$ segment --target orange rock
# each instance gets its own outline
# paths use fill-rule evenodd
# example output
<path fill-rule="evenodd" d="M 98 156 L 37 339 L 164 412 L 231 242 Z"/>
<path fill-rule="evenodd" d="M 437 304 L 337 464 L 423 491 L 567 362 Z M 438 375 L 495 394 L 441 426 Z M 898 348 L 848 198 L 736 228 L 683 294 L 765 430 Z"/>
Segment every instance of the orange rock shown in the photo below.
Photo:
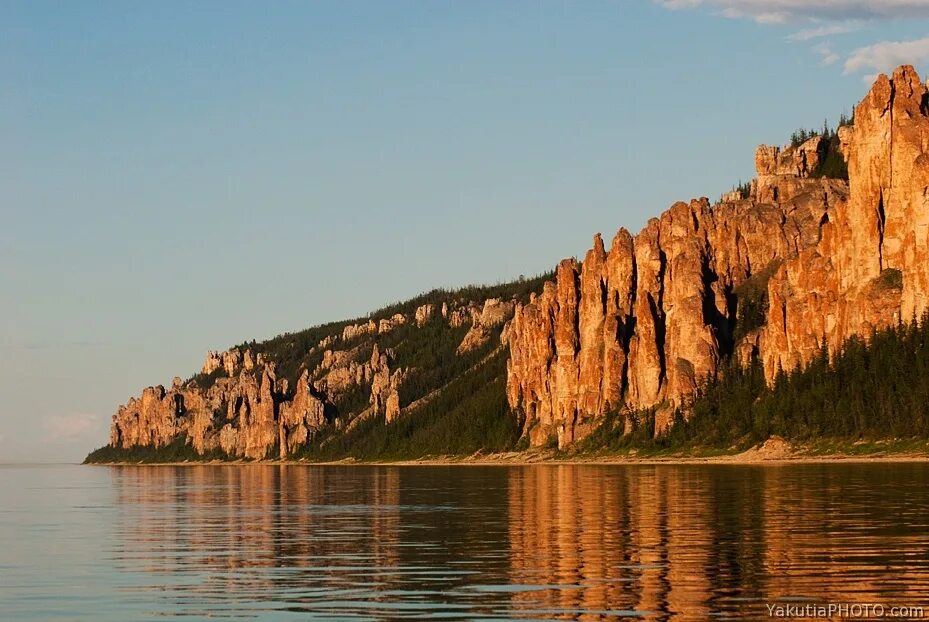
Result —
<path fill-rule="evenodd" d="M 929 139 L 925 86 L 911 67 L 901 67 L 891 79 L 882 76 L 855 112 L 855 126 L 841 130 L 842 149 L 848 159 L 850 185 L 841 180 L 810 178 L 822 158 L 823 140 L 817 136 L 796 147 L 759 147 L 755 157 L 757 172 L 748 200 L 731 193 L 712 207 L 706 199 L 677 203 L 633 237 L 621 229 L 608 255 L 598 235 L 581 265 L 571 258 L 560 263 L 554 281 L 528 304 L 517 308 L 509 330 L 508 401 L 522 415 L 523 434 L 536 446 L 556 437 L 562 447 L 588 435 L 607 412 L 657 408 L 657 431 L 670 424 L 673 412 L 705 379 L 719 373 L 720 362 L 733 355 L 744 363 L 758 355 L 768 378 L 811 359 L 825 341 L 833 350 L 851 335 L 861 335 L 926 311 L 929 288 Z M 740 331 L 746 335 L 736 344 L 740 286 L 752 277 L 768 297 L 767 323 Z"/>
<path fill-rule="evenodd" d="M 920 316 L 926 311 L 929 292 L 929 148 L 929 111 L 926 106 L 927 90 L 912 66 L 899 67 L 890 78 L 881 74 L 866 97 L 855 108 L 854 125 L 841 129 L 840 137 L 849 172 L 848 200 L 839 202 L 823 232 L 821 242 L 782 266 L 769 284 L 770 314 L 760 342 L 767 376 L 770 380 L 780 368 L 787 370 L 809 361 L 824 341 L 833 352 L 852 335 L 867 337 L 875 330 Z"/>

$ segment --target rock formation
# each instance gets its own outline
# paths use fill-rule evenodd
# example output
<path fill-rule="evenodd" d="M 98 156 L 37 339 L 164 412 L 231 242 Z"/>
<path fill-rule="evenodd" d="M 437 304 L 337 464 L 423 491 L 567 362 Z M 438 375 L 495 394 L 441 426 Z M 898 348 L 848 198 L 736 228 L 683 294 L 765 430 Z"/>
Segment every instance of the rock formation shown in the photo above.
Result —
<path fill-rule="evenodd" d="M 304 370 L 297 383 L 295 393 L 292 401 L 283 401 L 279 407 L 279 457 L 283 459 L 295 453 L 319 430 L 326 424 L 325 403 L 312 387 L 309 381 L 309 372 Z"/>
<path fill-rule="evenodd" d="M 409 323 L 424 330 L 437 306 L 429 303 L 381 318 L 335 326 L 331 332 L 302 345 L 305 350 L 294 353 L 305 362 L 290 376 L 291 382 L 277 371 L 280 357 L 275 361 L 263 350 L 268 344 L 235 347 L 223 352 L 208 351 L 200 374 L 185 382 L 176 377 L 170 389 L 160 386 L 150 387 L 118 409 L 111 422 L 110 446 L 127 449 L 138 446 L 164 447 L 182 439 L 200 453 L 255 459 L 284 458 L 296 454 L 330 425 L 334 430 L 347 430 L 370 416 L 381 416 L 387 424 L 401 416 L 401 388 L 412 370 L 397 365 L 395 348 L 381 345 L 381 340 L 391 340 L 403 347 L 403 336 L 394 332 Z M 471 323 L 470 335 L 481 344 L 502 333 L 502 325 L 513 315 L 513 301 L 494 298 L 475 300 L 460 299 L 441 303 L 445 314 L 453 320 L 431 327 L 449 331 L 449 341 L 459 339 L 456 329 Z M 440 390 L 420 383 L 420 387 L 432 398 Z M 411 393 L 411 401 L 426 395 Z M 433 347 L 420 341 L 418 347 Z"/>
<path fill-rule="evenodd" d="M 833 351 L 852 335 L 866 336 L 873 330 L 925 312 L 929 282 L 929 107 L 926 88 L 912 67 L 900 67 L 891 78 L 880 76 L 868 96 L 855 108 L 854 125 L 840 130 L 841 150 L 848 162 L 849 182 L 812 177 L 824 154 L 825 142 L 817 136 L 796 147 L 758 147 L 755 159 L 757 175 L 746 198 L 731 192 L 712 207 L 705 198 L 674 205 L 634 237 L 621 228 L 607 253 L 599 234 L 581 264 L 570 258 L 558 265 L 555 281 L 546 285 L 541 295 L 516 308 L 509 334 L 508 400 L 524 419 L 524 433 L 535 446 L 556 438 L 561 448 L 590 433 L 606 412 L 655 408 L 657 432 L 669 426 L 674 408 L 692 394 L 701 380 L 719 373 L 720 361 L 734 354 L 744 362 L 758 356 L 768 378 L 811 359 L 824 339 Z M 761 326 L 752 326 L 738 313 L 751 295 L 745 291 L 752 282 L 767 294 L 767 310 Z"/>
<path fill-rule="evenodd" d="M 391 317 L 380 320 L 378 327 L 378 334 L 385 334 L 406 323 L 406 317 L 399 312 Z"/>
<path fill-rule="evenodd" d="M 201 370 L 203 374 L 210 374 L 221 368 L 228 375 L 232 375 L 238 367 L 243 367 L 247 372 L 257 367 L 263 366 L 265 362 L 261 354 L 256 355 L 249 349 L 233 348 L 224 352 L 209 351 L 207 355 Z"/>
<path fill-rule="evenodd" d="M 377 332 L 378 328 L 378 324 L 372 320 L 365 323 L 349 325 L 344 328 L 342 334 L 342 341 L 348 341 L 357 337 L 371 333 Z"/>
<path fill-rule="evenodd" d="M 381 353 L 375 344 L 369 364 L 372 370 L 372 380 L 370 401 L 372 414 L 383 414 L 388 423 L 400 416 L 400 407 L 399 388 L 403 378 L 403 369 L 390 370 L 389 363 L 393 356 L 390 351 Z"/>
<path fill-rule="evenodd" d="M 519 281 L 504 298 L 488 289 L 478 298 L 473 287 L 395 306 L 381 317 L 327 325 L 257 344 L 208 353 L 200 374 L 185 382 L 147 388 L 114 414 L 109 443 L 114 447 L 165 446 L 182 439 L 201 453 L 218 452 L 254 459 L 292 456 L 324 429 L 347 430 L 368 415 L 390 422 L 406 413 L 437 395 L 469 366 L 478 365 L 491 338 L 507 345 L 506 397 L 531 445 L 569 445 L 591 433 L 609 412 L 623 413 L 630 425 L 645 409 L 654 412 L 657 433 L 666 429 L 704 379 L 716 376 L 731 356 L 742 363 L 761 362 L 767 379 L 809 361 L 825 343 L 833 353 L 851 336 L 867 337 L 876 329 L 925 314 L 929 301 L 929 92 L 912 67 L 900 67 L 891 77 L 881 76 L 855 110 L 853 125 L 840 128 L 838 139 L 817 136 L 789 147 L 760 146 L 755 153 L 756 179 L 712 204 L 705 197 L 675 204 L 635 235 L 621 228 L 607 245 L 598 233 L 582 262 L 572 258 L 559 263 L 552 280 L 534 279 L 530 290 Z M 847 164 L 848 181 L 819 176 L 838 144 Z M 428 365 L 447 365 L 434 374 Z M 433 340 L 444 334 L 441 349 Z"/>
<path fill-rule="evenodd" d="M 795 193 L 802 189 L 796 185 L 796 181 L 807 177 L 816 169 L 820 162 L 820 154 L 823 147 L 823 137 L 815 136 L 797 147 L 781 149 L 775 146 L 762 145 L 758 147 L 755 158 L 756 172 L 757 176 L 753 184 L 752 193 L 759 202 L 774 203 L 779 201 L 781 192 Z"/>
<path fill-rule="evenodd" d="M 372 413 L 384 415 L 388 423 L 400 414 L 399 389 L 404 377 L 404 370 L 389 368 L 390 352 L 381 353 L 376 344 L 369 360 L 359 364 L 355 359 L 358 350 L 324 352 L 323 361 L 313 372 L 303 369 L 291 396 L 286 380 L 277 380 L 274 363 L 266 363 L 260 368 L 247 364 L 248 357 L 233 354 L 225 359 L 238 361 L 228 377 L 219 378 L 205 390 L 192 382 L 185 384 L 178 379 L 169 391 L 160 386 L 146 388 L 139 398 L 131 398 L 112 418 L 110 446 L 127 448 L 139 445 L 162 447 L 185 435 L 197 452 L 203 454 L 219 449 L 227 455 L 256 459 L 290 456 L 328 424 L 327 405 L 329 399 L 360 385 L 370 383 Z M 225 357 L 211 352 L 207 357 L 208 362 Z"/>
<path fill-rule="evenodd" d="M 658 219 L 651 220 L 635 238 L 621 228 L 607 253 L 599 234 L 580 266 L 573 260 L 562 261 L 556 272 L 556 281 L 527 305 L 517 307 L 510 330 L 508 393 L 511 406 L 525 414 L 525 429 L 534 445 L 543 443 L 554 434 L 562 447 L 585 435 L 598 425 L 600 415 L 623 406 L 636 410 L 668 402 L 659 425 L 667 425 L 671 408 L 681 396 L 691 394 L 701 379 L 716 372 L 720 359 L 734 351 L 732 332 L 737 310 L 736 288 L 752 274 L 777 260 L 796 255 L 806 245 L 816 242 L 820 220 L 843 195 L 840 182 L 801 178 L 806 191 L 775 204 L 762 204 L 753 198 L 711 206 L 706 199 L 676 204 Z"/>
<path fill-rule="evenodd" d="M 414 316 L 417 327 L 422 327 L 432 316 L 434 309 L 434 304 L 425 304 L 418 307 L 415 312 Z"/>
<path fill-rule="evenodd" d="M 514 305 L 513 301 L 504 301 L 497 298 L 493 298 L 485 301 L 480 313 L 472 309 L 471 327 L 460 344 L 457 351 L 459 355 L 470 352 L 480 347 L 489 341 L 491 334 L 491 329 L 504 323 L 513 313 Z"/>
<path fill-rule="evenodd" d="M 865 99 L 855 108 L 854 125 L 841 129 L 840 136 L 849 171 L 849 199 L 839 204 L 822 228 L 822 241 L 785 264 L 773 276 L 769 286 L 770 312 L 759 343 L 769 379 L 780 369 L 788 370 L 808 360 L 824 339 L 833 352 L 849 335 L 867 335 L 876 329 L 920 316 L 926 311 L 929 292 L 929 108 L 927 89 L 912 67 L 900 67 L 891 78 L 880 76 Z"/>

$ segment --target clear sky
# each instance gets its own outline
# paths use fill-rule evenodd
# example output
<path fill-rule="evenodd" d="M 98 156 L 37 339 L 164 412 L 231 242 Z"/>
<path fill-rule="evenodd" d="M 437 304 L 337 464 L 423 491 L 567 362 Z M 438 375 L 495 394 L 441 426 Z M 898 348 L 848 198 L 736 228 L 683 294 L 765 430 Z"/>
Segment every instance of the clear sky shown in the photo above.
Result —
<path fill-rule="evenodd" d="M 676 200 L 717 195 L 752 175 L 755 145 L 784 142 L 798 126 L 816 127 L 846 111 L 866 93 L 868 76 L 904 61 L 929 69 L 929 0 L 703 0 L 519 1 L 157 2 L 2 1 L 0 5 L 0 460 L 76 460 L 106 441 L 110 414 L 140 388 L 198 371 L 206 351 L 365 312 L 438 286 L 492 282 L 547 271 L 559 258 L 583 253 L 598 230 L 609 239 L 620 225 L 635 231 Z"/>

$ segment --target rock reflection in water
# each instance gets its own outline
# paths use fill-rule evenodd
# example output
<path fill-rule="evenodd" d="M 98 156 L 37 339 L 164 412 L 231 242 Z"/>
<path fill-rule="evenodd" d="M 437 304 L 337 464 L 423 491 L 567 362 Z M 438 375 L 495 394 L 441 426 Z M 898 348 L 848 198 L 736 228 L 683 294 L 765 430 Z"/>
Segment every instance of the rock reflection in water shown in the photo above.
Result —
<path fill-rule="evenodd" d="M 125 575 L 120 596 L 149 612 L 167 612 L 187 619 L 224 615 L 256 619 L 380 619 L 406 617 L 588 619 L 628 617 L 701 621 L 720 616 L 752 619 L 766 616 L 765 603 L 790 599 L 929 605 L 929 467 L 901 465 L 819 465 L 776 467 L 696 466 L 362 467 L 261 466 L 113 467 L 116 520 L 109 560 Z"/>
<path fill-rule="evenodd" d="M 517 611 L 584 619 L 635 612 L 648 618 L 703 621 L 722 614 L 753 618 L 767 617 L 766 603 L 793 601 L 917 604 L 929 607 L 929 500 L 926 465 L 813 465 L 776 467 L 690 466 L 588 467 L 561 466 L 510 471 L 511 583 L 550 587 L 514 595 L 513 607 Z"/>

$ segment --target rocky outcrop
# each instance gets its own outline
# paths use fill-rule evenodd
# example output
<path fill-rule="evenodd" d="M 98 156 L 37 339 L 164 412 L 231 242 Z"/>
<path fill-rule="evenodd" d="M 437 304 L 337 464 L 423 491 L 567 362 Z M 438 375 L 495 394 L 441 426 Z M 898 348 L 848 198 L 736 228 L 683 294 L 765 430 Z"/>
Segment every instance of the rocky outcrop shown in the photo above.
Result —
<path fill-rule="evenodd" d="M 406 322 L 406 317 L 402 314 L 398 313 L 389 318 L 383 319 L 378 323 L 378 334 L 385 334 L 392 331 L 398 327 L 404 325 Z"/>
<path fill-rule="evenodd" d="M 132 398 L 124 405 L 120 407 L 114 417 L 110 437 L 110 445 L 117 447 L 129 447 L 137 445 L 147 445 L 159 447 L 169 444 L 178 433 L 178 417 L 182 416 L 186 410 L 183 396 L 173 393 L 169 396 L 162 385 L 145 388 L 139 398 Z"/>
<path fill-rule="evenodd" d="M 339 335 L 334 334 L 330 334 L 325 337 L 318 342 L 316 349 L 321 350 L 325 350 L 331 346 L 339 339 Z"/>
<path fill-rule="evenodd" d="M 797 181 L 808 177 L 819 166 L 824 143 L 822 136 L 814 136 L 800 145 L 781 148 L 774 146 L 762 145 L 756 150 L 755 163 L 757 176 L 753 182 L 752 193 L 757 200 L 764 202 L 777 202 L 787 195 L 803 191 L 803 186 Z"/>
<path fill-rule="evenodd" d="M 453 328 L 458 328 L 473 322 L 479 315 L 481 311 L 480 307 L 469 303 L 469 304 L 450 309 L 447 305 L 443 306 L 443 317 L 447 318 L 449 325 Z"/>
<path fill-rule="evenodd" d="M 360 345 L 348 350 L 324 350 L 323 359 L 313 372 L 317 389 L 332 397 L 342 394 L 353 387 L 371 381 L 372 373 L 371 365 L 366 361 L 358 361 L 359 355 L 364 354 Z"/>
<path fill-rule="evenodd" d="M 370 399 L 371 413 L 375 415 L 384 415 L 386 422 L 390 423 L 400 415 L 400 405 L 399 388 L 404 376 L 403 370 L 399 369 L 391 370 L 389 364 L 393 356 L 391 352 L 380 352 L 375 344 L 369 364 L 372 370 L 372 381 Z"/>
<path fill-rule="evenodd" d="M 180 436 L 186 435 L 196 450 L 203 454 L 219 448 L 229 455 L 251 458 L 266 458 L 278 440 L 278 405 L 283 401 L 276 392 L 273 366 L 265 366 L 259 374 L 243 371 L 236 378 L 221 378 L 209 389 L 204 391 L 193 385 L 177 385 L 167 392 L 162 386 L 150 387 L 144 390 L 140 398 L 133 398 L 118 410 L 112 420 L 110 442 L 111 446 L 128 448 L 136 445 L 162 447 L 169 444 Z"/>
<path fill-rule="evenodd" d="M 525 415 L 524 432 L 535 445 L 557 436 L 559 446 L 567 445 L 593 431 L 603 414 L 623 407 L 631 411 L 660 405 L 657 426 L 667 427 L 674 405 L 693 392 L 700 380 L 716 373 L 720 360 L 735 349 L 732 334 L 737 315 L 736 288 L 753 274 L 777 260 L 793 256 L 818 240 L 822 217 L 844 196 L 841 182 L 801 178 L 792 186 L 805 192 L 785 193 L 786 199 L 771 205 L 752 198 L 711 206 L 705 198 L 674 205 L 658 219 L 652 219 L 636 237 L 621 228 L 607 252 L 599 235 L 581 264 L 567 259 L 558 266 L 556 280 L 526 306 L 517 306 L 510 330 L 510 360 L 508 370 L 508 396 L 511 406 Z"/>
<path fill-rule="evenodd" d="M 277 378 L 275 365 L 249 353 L 208 355 L 207 360 L 235 360 L 230 376 L 218 378 L 206 389 L 191 381 L 184 383 L 177 377 L 169 391 L 160 386 L 146 388 L 138 398 L 132 398 L 112 417 L 110 446 L 126 448 L 137 446 L 163 447 L 183 437 L 202 455 L 219 449 L 228 456 L 255 459 L 292 456 L 327 425 L 345 423 L 346 417 L 335 419 L 330 413 L 333 398 L 357 387 L 370 387 L 369 409 L 357 415 L 383 415 L 389 424 L 401 414 L 399 390 L 408 371 L 393 366 L 394 355 L 391 350 L 381 351 L 376 342 L 369 357 L 359 362 L 360 346 L 347 350 L 324 350 L 321 363 L 312 371 L 303 369 L 291 393 L 286 380 Z M 254 360 L 263 360 L 262 367 L 255 367 Z"/>
<path fill-rule="evenodd" d="M 342 341 L 348 341 L 364 335 L 377 332 L 378 328 L 378 324 L 373 320 L 369 320 L 368 322 L 364 323 L 348 325 L 344 327 L 342 334 Z"/>
<path fill-rule="evenodd" d="M 326 407 L 325 403 L 310 384 L 308 371 L 304 370 L 297 383 L 293 399 L 282 403 L 279 408 L 279 453 L 281 460 L 297 452 L 301 446 L 305 445 L 326 423 L 325 413 Z"/>
<path fill-rule="evenodd" d="M 236 423 L 227 423 L 220 430 L 220 447 L 226 454 L 258 459 L 268 457 L 279 436 L 278 425 L 278 407 L 274 393 L 274 370 L 266 367 L 262 370 L 260 378 L 250 374 L 244 373 L 232 388 L 227 404 L 227 418 Z"/>
<path fill-rule="evenodd" d="M 376 321 L 372 319 L 362 323 L 346 325 L 343 329 L 341 337 L 343 342 L 347 342 L 362 336 L 372 334 L 386 334 L 403 325 L 407 322 L 407 317 L 400 313 L 397 313 L 390 317 L 381 319 Z M 324 347 L 333 344 L 331 339 Z"/>
<path fill-rule="evenodd" d="M 485 301 L 483 306 L 479 312 L 473 311 L 471 326 L 457 349 L 459 355 L 466 354 L 484 345 L 491 339 L 492 329 L 505 323 L 512 315 L 515 304 L 511 301 L 504 301 L 498 298 L 493 298 Z"/>
<path fill-rule="evenodd" d="M 559 263 L 552 279 L 528 298 L 522 285 L 503 298 L 453 293 L 430 304 L 399 306 L 404 313 L 286 335 L 268 342 L 208 353 L 198 378 L 146 389 L 114 414 L 110 442 L 114 447 L 164 446 L 185 438 L 199 453 L 217 451 L 248 458 L 294 455 L 328 424 L 347 429 L 367 416 L 382 416 L 388 423 L 401 415 L 401 390 L 406 411 L 443 388 L 431 383 L 420 395 L 409 392 L 430 375 L 400 367 L 397 360 L 433 361 L 429 340 L 415 338 L 416 353 L 392 349 L 418 329 L 445 330 L 459 357 L 480 358 L 478 350 L 498 335 L 508 350 L 506 397 L 521 419 L 523 434 L 535 446 L 555 440 L 561 448 L 589 435 L 609 412 L 623 412 L 629 425 L 646 408 L 654 412 L 657 433 L 665 430 L 704 379 L 714 377 L 731 356 L 743 364 L 760 360 L 768 380 L 811 359 L 824 344 L 833 352 L 852 336 L 867 337 L 877 329 L 924 314 L 929 302 L 929 92 L 912 67 L 900 67 L 891 77 L 881 76 L 855 110 L 854 124 L 840 129 L 839 140 L 850 180 L 817 178 L 820 165 L 833 162 L 835 141 L 814 137 L 796 146 L 760 146 L 755 152 L 756 178 L 712 204 L 705 198 L 676 203 L 634 235 L 621 228 L 607 246 L 598 234 L 581 262 L 570 258 Z M 435 373 L 427 382 L 449 382 Z M 352 405 L 340 413 L 335 403 Z"/>
<path fill-rule="evenodd" d="M 781 266 L 769 283 L 770 312 L 759 342 L 767 376 L 770 380 L 780 369 L 789 370 L 808 361 L 824 341 L 832 352 L 853 334 L 866 337 L 876 329 L 921 316 L 926 311 L 929 292 L 929 103 L 926 87 L 912 67 L 901 67 L 890 77 L 880 76 L 865 99 L 855 108 L 854 125 L 840 129 L 839 133 L 849 172 L 849 200 L 839 203 L 822 229 L 822 241 Z"/>
<path fill-rule="evenodd" d="M 263 366 L 265 362 L 261 354 L 254 355 L 250 349 L 233 348 L 223 352 L 209 351 L 200 372 L 208 376 L 221 368 L 227 376 L 233 376 L 240 368 L 249 371 L 257 367 Z"/>
<path fill-rule="evenodd" d="M 717 375 L 721 361 L 734 354 L 743 364 L 759 356 L 768 378 L 810 360 L 824 340 L 833 351 L 847 339 L 925 312 L 929 287 L 929 127 L 926 87 L 911 67 L 901 67 L 890 79 L 883 75 L 855 111 L 854 125 L 840 130 L 842 152 L 848 161 L 849 181 L 810 178 L 823 156 L 825 143 L 817 136 L 796 147 L 758 147 L 755 158 L 757 176 L 746 199 L 733 191 L 712 207 L 705 198 L 675 205 L 633 237 L 621 229 L 607 253 L 599 236 L 581 264 L 569 259 L 559 264 L 555 281 L 527 305 L 517 307 L 509 333 L 508 400 L 524 416 L 524 433 L 535 446 L 556 437 L 562 447 L 588 434 L 607 411 L 655 409 L 658 432 L 670 425 L 673 409 L 694 392 L 701 379 Z M 739 315 L 750 281 L 770 279 L 753 285 L 767 297 L 766 321 L 756 327 Z"/>
<path fill-rule="evenodd" d="M 417 327 L 422 327 L 430 320 L 433 314 L 434 308 L 434 304 L 425 304 L 420 306 L 415 310 L 414 317 Z"/>

